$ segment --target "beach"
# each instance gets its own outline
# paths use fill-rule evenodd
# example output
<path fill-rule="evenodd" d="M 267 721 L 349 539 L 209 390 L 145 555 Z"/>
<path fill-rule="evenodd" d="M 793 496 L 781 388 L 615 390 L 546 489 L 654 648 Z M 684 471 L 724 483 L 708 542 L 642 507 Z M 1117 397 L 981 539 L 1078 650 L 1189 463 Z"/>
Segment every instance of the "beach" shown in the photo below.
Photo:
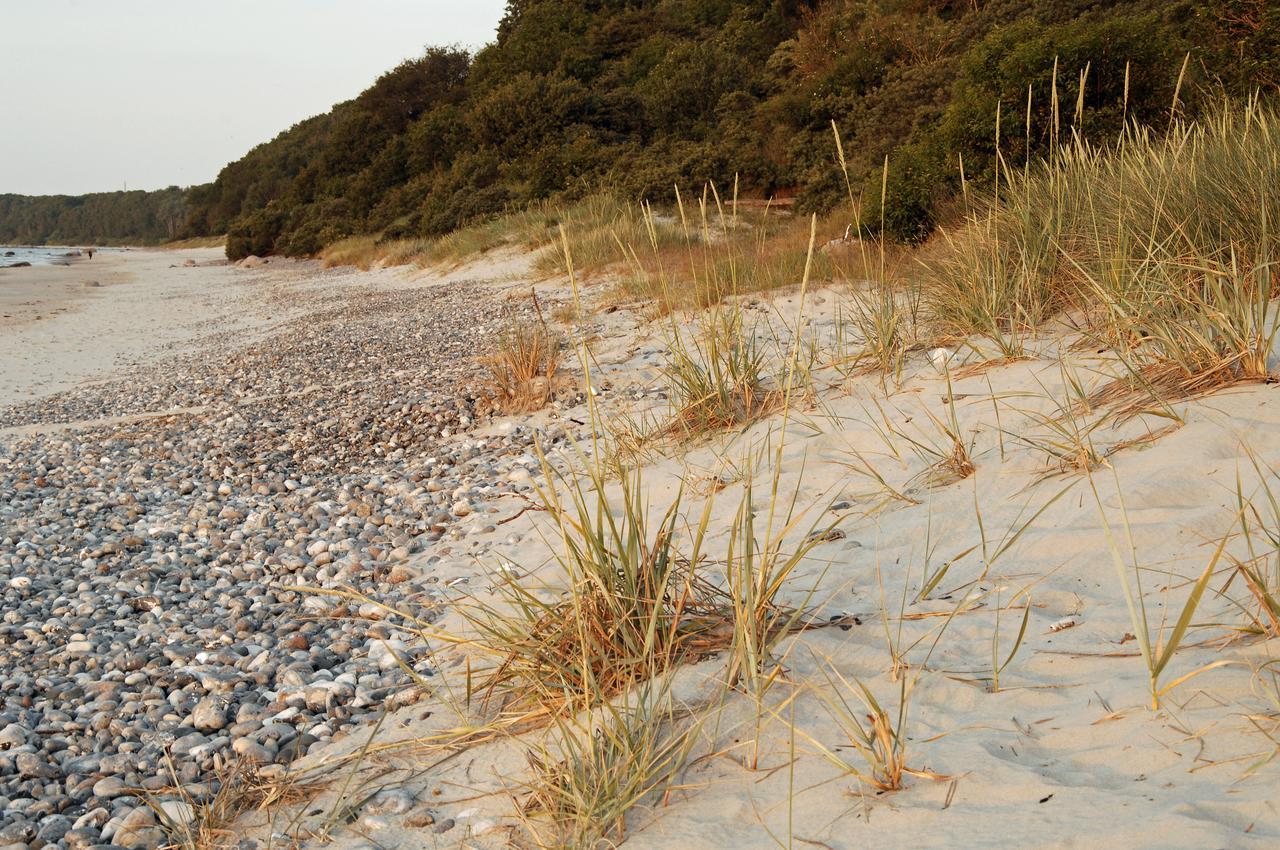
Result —
<path fill-rule="evenodd" d="M 521 580 L 546 599 L 562 598 L 564 529 L 539 493 L 552 469 L 580 476 L 600 452 L 598 417 L 668 417 L 671 328 L 696 335 L 706 314 L 684 313 L 672 325 L 612 296 L 606 280 L 575 294 L 565 280 L 533 275 L 530 254 L 511 248 L 448 270 L 321 268 L 317 262 L 278 260 L 250 269 L 224 263 L 212 251 L 128 253 L 75 266 L 0 276 L 6 307 L 0 439 L 0 569 L 2 847 L 58 837 L 69 846 L 159 847 L 177 824 L 203 824 L 234 764 L 270 795 L 240 799 L 226 830 L 256 846 L 505 847 L 524 829 L 515 809 L 533 780 L 527 748 L 555 737 L 498 723 L 501 707 L 470 691 L 485 657 L 462 610 Z M 777 643 L 778 673 L 763 693 L 724 679 L 729 649 L 711 651 L 672 670 L 666 698 L 681 708 L 661 727 L 693 730 L 676 787 L 627 815 L 627 847 L 920 847 L 1273 846 L 1280 838 L 1271 791 L 1274 716 L 1267 644 L 1242 631 L 1250 595 L 1227 581 L 1249 547 L 1238 529 L 1241 492 L 1265 511 L 1265 470 L 1280 464 L 1280 389 L 1250 383 L 1176 405 L 1182 423 L 1145 415 L 1092 431 L 1101 461 L 1087 474 L 1044 452 L 1044 414 L 1104 362 L 1047 333 L 1026 359 L 988 364 L 961 350 L 913 354 L 899 381 L 837 366 L 847 286 L 739 299 L 762 346 L 788 361 L 798 327 L 817 355 L 801 395 L 742 427 L 639 455 L 640 497 L 656 518 L 677 502 L 680 546 L 706 516 L 705 578 L 720 583 L 748 484 L 755 491 L 756 535 L 804 556 L 778 596 L 810 625 Z M 543 409 L 510 415 L 494 404 L 485 362 L 510 321 L 542 316 L 567 340 L 556 397 Z M 1214 577 L 1187 639 L 1169 661 L 1157 709 L 1123 588 L 1139 574 L 1153 645 L 1167 639 L 1190 590 L 1207 566 Z M 859 686 L 901 718 L 902 787 L 879 789 L 851 740 L 864 714 Z M 973 469 L 941 477 L 925 444 L 947 450 L 936 423 L 953 423 L 965 436 Z M 623 482 L 609 477 L 601 490 L 611 516 L 622 517 Z M 768 525 L 775 491 L 798 517 Z M 572 340 L 590 346 L 590 391 Z M 568 499 L 571 476 L 553 484 Z"/>
<path fill-rule="evenodd" d="M 248 332 L 266 319 L 237 310 L 237 289 L 223 285 L 229 281 L 219 250 L 181 251 L 98 252 L 92 260 L 82 259 L 68 265 L 44 265 L 0 270 L 0 329 L 5 339 L 5 355 L 0 365 L 0 406 L 38 399 L 91 378 L 109 376 L 132 363 L 145 362 L 169 346 L 186 345 L 216 331 L 233 317 L 236 325 Z M 197 270 L 182 265 L 189 260 L 204 267 Z"/>

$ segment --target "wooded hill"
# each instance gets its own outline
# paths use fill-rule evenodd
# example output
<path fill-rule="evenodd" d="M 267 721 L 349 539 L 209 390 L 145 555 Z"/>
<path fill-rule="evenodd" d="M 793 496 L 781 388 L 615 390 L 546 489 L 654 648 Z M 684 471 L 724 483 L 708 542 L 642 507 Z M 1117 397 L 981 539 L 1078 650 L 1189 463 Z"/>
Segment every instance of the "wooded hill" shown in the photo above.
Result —
<path fill-rule="evenodd" d="M 360 96 L 295 126 L 226 167 L 212 184 L 190 189 L 184 237 L 228 232 L 228 254 L 310 254 L 347 235 L 374 233 L 390 238 L 440 235 L 472 220 L 549 197 L 570 198 L 602 188 L 661 202 L 678 186 L 697 192 L 709 180 L 727 187 L 738 175 L 743 193 L 795 195 L 800 210 L 823 210 L 848 196 L 836 161 L 832 121 L 844 138 L 855 193 L 867 197 L 866 220 L 877 222 L 883 164 L 889 158 L 885 226 L 896 238 L 916 239 L 928 233 L 961 188 L 961 165 L 968 179 L 986 180 L 996 163 L 997 113 L 1001 113 L 1000 151 L 1009 163 L 1020 164 L 1074 130 L 1096 139 L 1115 138 L 1126 120 L 1166 126 L 1172 111 L 1193 115 L 1210 101 L 1275 89 L 1280 80 L 1280 6 L 1267 0 L 740 0 L 510 0 L 495 42 L 474 54 L 439 46 L 385 74 Z"/>

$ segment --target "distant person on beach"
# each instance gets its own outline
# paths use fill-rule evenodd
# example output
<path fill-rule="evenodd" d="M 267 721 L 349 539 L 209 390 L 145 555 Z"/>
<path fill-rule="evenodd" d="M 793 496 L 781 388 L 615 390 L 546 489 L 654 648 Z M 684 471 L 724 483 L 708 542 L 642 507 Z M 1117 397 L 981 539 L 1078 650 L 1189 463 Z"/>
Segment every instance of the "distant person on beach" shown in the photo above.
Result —
<path fill-rule="evenodd" d="M 86 251 L 88 258 L 88 259 L 92 260 L 94 253 L 94 249 L 90 248 L 89 247 Z"/>

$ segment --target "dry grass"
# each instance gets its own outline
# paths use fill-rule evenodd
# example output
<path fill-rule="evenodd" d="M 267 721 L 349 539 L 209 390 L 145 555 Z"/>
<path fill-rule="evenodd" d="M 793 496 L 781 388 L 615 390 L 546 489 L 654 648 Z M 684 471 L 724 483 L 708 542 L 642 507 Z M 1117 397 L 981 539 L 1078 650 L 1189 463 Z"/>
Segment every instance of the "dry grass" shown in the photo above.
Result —
<path fill-rule="evenodd" d="M 696 218 L 690 219 L 682 207 L 679 216 L 684 237 L 674 244 L 651 241 L 627 246 L 628 268 L 621 289 L 623 296 L 649 301 L 654 314 L 660 316 L 684 309 L 705 309 L 732 297 L 757 292 L 769 292 L 798 287 L 808 267 L 811 281 L 835 280 L 839 271 L 829 252 L 810 252 L 811 222 L 778 211 L 740 212 L 732 202 L 726 209 L 714 195 L 700 199 Z M 826 224 L 824 230 L 838 236 L 837 224 Z"/>
<path fill-rule="evenodd" d="M 170 769 L 175 781 L 169 790 L 154 792 L 145 798 L 146 804 L 154 811 L 158 823 L 165 834 L 165 847 L 174 850 L 219 850 L 236 847 L 243 834 L 234 827 L 243 814 L 253 811 L 265 811 L 298 804 L 314 799 L 328 787 L 328 781 L 288 774 L 275 778 L 264 777 L 254 765 L 239 763 L 217 772 L 218 791 L 209 799 L 197 799 L 191 796 Z M 166 810 L 164 802 L 178 803 L 176 810 Z"/>
<path fill-rule="evenodd" d="M 501 408 L 509 412 L 525 412 L 540 409 L 550 400 L 554 392 L 561 355 L 561 339 L 545 323 L 521 321 L 513 318 L 500 335 L 495 351 L 485 361 L 492 378 L 494 398 Z"/>
<path fill-rule="evenodd" d="M 372 269 L 409 265 L 422 265 L 427 264 L 433 242 L 429 240 L 413 239 L 384 240 L 375 234 L 349 237 L 329 245 L 321 251 L 319 256 L 324 267 L 352 266 L 364 271 Z"/>
<path fill-rule="evenodd" d="M 712 311 L 702 321 L 701 328 L 687 341 L 674 326 L 669 336 L 667 360 L 664 370 L 670 384 L 675 416 L 665 430 L 669 436 L 698 437 L 726 428 L 746 424 L 776 408 L 782 397 L 778 391 L 766 389 L 766 357 L 754 329 L 745 329 L 741 306 L 727 306 Z"/>
<path fill-rule="evenodd" d="M 549 202 L 538 202 L 520 210 L 470 224 L 435 239 L 423 240 L 417 258 L 422 265 L 456 266 L 500 248 L 513 247 L 534 250 L 545 249 L 555 241 L 557 227 L 561 214 L 556 206 Z"/>
<path fill-rule="evenodd" d="M 565 250 L 569 251 L 578 271 L 588 276 L 628 264 L 636 250 L 663 250 L 688 247 L 698 240 L 699 236 L 690 232 L 670 216 L 657 212 L 648 204 L 631 202 L 610 194 L 598 194 L 562 209 L 556 217 L 564 229 L 567 239 L 558 249 L 545 252 L 535 261 L 535 270 L 546 275 L 562 275 L 568 272 Z"/>
<path fill-rule="evenodd" d="M 164 243 L 161 247 L 165 249 L 175 250 L 207 248 L 221 248 L 225 246 L 226 240 L 226 235 L 193 237 Z"/>

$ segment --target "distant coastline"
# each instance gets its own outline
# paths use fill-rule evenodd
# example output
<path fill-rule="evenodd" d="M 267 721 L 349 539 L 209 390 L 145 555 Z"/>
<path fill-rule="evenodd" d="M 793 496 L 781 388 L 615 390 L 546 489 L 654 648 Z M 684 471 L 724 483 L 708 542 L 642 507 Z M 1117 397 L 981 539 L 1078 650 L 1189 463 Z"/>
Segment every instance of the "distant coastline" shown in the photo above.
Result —
<path fill-rule="evenodd" d="M 20 268 L 30 266 L 48 266 L 59 265 L 68 266 L 76 262 L 88 259 L 86 247 L 47 245 L 43 246 L 21 245 L 0 245 L 0 268 Z M 94 253 L 100 252 L 127 250 L 127 248 L 106 249 L 93 246 Z"/>

